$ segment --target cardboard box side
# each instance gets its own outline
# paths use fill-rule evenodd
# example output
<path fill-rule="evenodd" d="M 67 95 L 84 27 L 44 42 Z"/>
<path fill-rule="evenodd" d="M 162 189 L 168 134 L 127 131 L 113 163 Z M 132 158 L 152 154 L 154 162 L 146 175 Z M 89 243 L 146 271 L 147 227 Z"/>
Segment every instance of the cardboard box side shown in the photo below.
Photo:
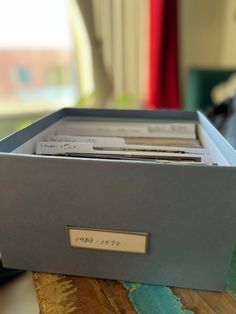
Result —
<path fill-rule="evenodd" d="M 84 160 L 60 158 L 39 158 L 31 156 L 5 156 L 0 156 L 1 184 L 0 196 L 1 200 L 0 245 L 5 265 L 9 267 L 96 277 L 118 279 L 212 290 L 222 290 L 229 265 L 235 241 L 236 231 L 235 191 L 236 179 L 236 169 L 224 167 L 205 167 L 160 165 L 143 163 Z M 143 232 L 149 234 L 148 251 L 147 255 L 69 248 L 66 229 L 70 225 L 87 228 L 117 230 L 131 232 Z"/>
<path fill-rule="evenodd" d="M 66 110 L 62 109 L 60 110 L 40 119 L 29 126 L 8 136 L 0 141 L 0 152 L 4 152 L 8 153 L 12 151 L 29 140 L 40 132 L 41 132 L 48 127 L 60 119 L 64 116 L 65 111 Z"/>
<path fill-rule="evenodd" d="M 235 150 L 230 144 L 218 131 L 209 121 L 201 112 L 198 112 L 198 117 L 200 125 L 202 126 L 205 132 L 207 132 L 207 133 L 224 156 L 226 158 L 230 165 L 235 166 L 236 166 L 236 152 Z"/>

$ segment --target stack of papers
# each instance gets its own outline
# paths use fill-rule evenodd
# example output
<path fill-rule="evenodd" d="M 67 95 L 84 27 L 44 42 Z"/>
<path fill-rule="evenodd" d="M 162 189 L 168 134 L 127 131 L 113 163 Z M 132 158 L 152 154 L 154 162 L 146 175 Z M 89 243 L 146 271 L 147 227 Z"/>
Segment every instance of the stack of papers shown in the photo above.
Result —
<path fill-rule="evenodd" d="M 197 137 L 196 126 L 194 122 L 181 123 L 177 122 L 144 123 L 132 122 L 121 122 L 75 121 L 73 120 L 62 123 L 57 129 L 57 134 L 50 135 L 43 141 L 37 142 L 36 151 L 36 155 L 50 155 L 82 158 L 122 159 L 127 160 L 137 160 L 171 164 L 180 164 L 213 165 L 212 161 L 206 149 L 202 147 Z"/>

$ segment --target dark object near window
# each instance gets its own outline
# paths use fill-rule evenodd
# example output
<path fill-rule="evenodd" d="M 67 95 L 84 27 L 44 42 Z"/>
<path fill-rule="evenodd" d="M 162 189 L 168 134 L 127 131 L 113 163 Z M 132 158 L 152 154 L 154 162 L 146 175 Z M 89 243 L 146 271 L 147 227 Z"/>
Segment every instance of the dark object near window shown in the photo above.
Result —
<path fill-rule="evenodd" d="M 12 279 L 17 276 L 23 273 L 25 271 L 19 270 L 10 269 L 4 268 L 2 267 L 1 258 L 0 261 L 0 285 L 3 284 L 11 279 Z"/>
<path fill-rule="evenodd" d="M 225 135 L 225 132 L 224 134 L 226 123 L 233 113 L 233 108 L 232 104 L 233 100 L 232 98 L 229 98 L 217 105 L 213 106 L 212 105 L 207 108 L 206 107 L 205 113 L 208 118 L 212 123 L 221 133 Z"/>
<path fill-rule="evenodd" d="M 217 106 L 212 106 L 208 108 L 205 112 L 206 115 L 209 119 L 214 125 L 223 135 L 232 146 L 236 149 L 236 95 L 235 93 L 235 97 L 227 99 L 223 102 Z"/>

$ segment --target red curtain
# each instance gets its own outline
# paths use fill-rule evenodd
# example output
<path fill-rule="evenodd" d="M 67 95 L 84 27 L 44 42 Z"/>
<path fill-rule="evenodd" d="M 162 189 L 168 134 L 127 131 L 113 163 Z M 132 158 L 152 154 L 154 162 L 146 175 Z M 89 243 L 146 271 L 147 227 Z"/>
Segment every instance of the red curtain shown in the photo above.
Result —
<path fill-rule="evenodd" d="M 149 94 L 147 107 L 152 109 L 159 108 L 165 109 L 174 108 L 180 108 L 179 98 L 178 67 L 177 27 L 177 0 L 149 0 L 150 20 L 150 43 L 149 86 Z"/>

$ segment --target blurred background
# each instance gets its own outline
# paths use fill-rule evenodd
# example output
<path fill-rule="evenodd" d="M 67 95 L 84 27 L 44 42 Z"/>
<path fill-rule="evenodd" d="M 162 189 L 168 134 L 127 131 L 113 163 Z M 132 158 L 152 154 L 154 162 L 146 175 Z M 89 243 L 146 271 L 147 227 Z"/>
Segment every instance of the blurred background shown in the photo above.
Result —
<path fill-rule="evenodd" d="M 0 0 L 0 138 L 27 125 L 43 115 L 66 106 L 120 108 L 156 108 L 200 110 L 206 111 L 209 116 L 214 115 L 217 108 L 231 98 L 236 88 L 236 42 L 234 38 L 236 31 L 236 2 L 231 0 L 78 0 Z M 223 109 L 223 115 L 227 114 L 229 103 Z"/>

